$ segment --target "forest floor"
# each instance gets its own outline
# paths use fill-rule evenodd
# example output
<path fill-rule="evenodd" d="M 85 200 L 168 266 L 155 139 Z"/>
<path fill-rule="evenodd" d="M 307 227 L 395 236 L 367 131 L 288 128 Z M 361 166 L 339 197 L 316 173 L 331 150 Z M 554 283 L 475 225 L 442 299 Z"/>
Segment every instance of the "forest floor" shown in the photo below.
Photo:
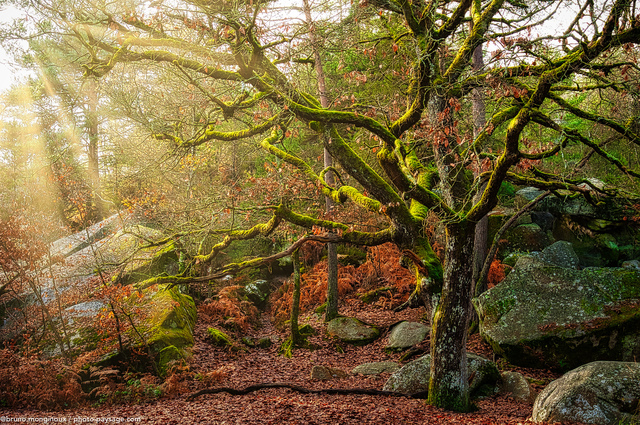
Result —
<path fill-rule="evenodd" d="M 314 350 L 296 349 L 290 359 L 278 354 L 279 342 L 266 349 L 254 348 L 237 351 L 213 346 L 206 337 L 207 322 L 199 321 L 195 332 L 196 342 L 188 370 L 178 372 L 164 384 L 165 394 L 157 399 L 125 404 L 86 405 L 68 410 L 50 412 L 31 410 L 0 410 L 0 421 L 5 422 L 26 421 L 80 423 L 111 423 L 124 422 L 158 424 L 358 424 L 520 424 L 529 423 L 533 405 L 516 401 L 505 395 L 496 395 L 476 402 L 477 411 L 465 414 L 453 413 L 429 406 L 422 400 L 386 396 L 305 394 L 282 388 L 264 389 L 244 395 L 206 394 L 190 400 L 189 394 L 207 387 L 230 387 L 240 389 L 259 383 L 286 383 L 311 389 L 341 388 L 382 389 L 390 374 L 376 376 L 350 375 L 345 378 L 322 381 L 311 379 L 310 375 L 313 365 L 333 367 L 349 372 L 353 367 L 366 362 L 398 360 L 400 353 L 388 354 L 384 349 L 387 338 L 383 337 L 370 345 L 357 347 L 339 343 L 323 336 L 324 325 L 317 314 L 304 315 L 300 323 L 309 323 L 319 332 L 308 340 L 316 346 Z M 424 309 L 409 309 L 399 313 L 358 302 L 342 307 L 340 313 L 385 327 L 402 320 L 420 321 L 424 315 Z M 497 358 L 498 367 L 503 370 L 516 370 L 535 380 L 538 392 L 547 383 L 560 376 L 550 371 L 516 368 Z M 287 331 L 274 328 L 267 314 L 262 314 L 262 324 L 250 335 L 256 338 L 266 336 L 282 342 L 287 336 Z M 493 354 L 489 346 L 475 334 L 469 339 L 468 350 L 492 359 Z M 423 341 L 423 348 L 427 349 L 429 341 Z"/>

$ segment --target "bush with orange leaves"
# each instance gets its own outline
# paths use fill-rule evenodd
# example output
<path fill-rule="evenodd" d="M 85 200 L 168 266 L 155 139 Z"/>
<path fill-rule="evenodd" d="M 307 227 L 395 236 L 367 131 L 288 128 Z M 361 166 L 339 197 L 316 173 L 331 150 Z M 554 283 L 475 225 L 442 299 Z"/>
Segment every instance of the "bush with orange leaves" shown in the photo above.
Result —
<path fill-rule="evenodd" d="M 231 285 L 221 289 L 218 293 L 217 299 L 202 304 L 199 308 L 199 317 L 206 322 L 219 322 L 228 329 L 237 330 L 247 330 L 258 321 L 259 311 L 252 302 L 246 300 L 243 294 L 244 287 L 240 285 Z"/>
<path fill-rule="evenodd" d="M 366 291 L 377 287 L 390 286 L 394 288 L 393 294 L 388 295 L 385 305 L 389 305 L 401 302 L 409 296 L 415 284 L 415 279 L 411 273 L 400 265 L 401 253 L 395 245 L 388 243 L 383 245 L 368 248 L 367 261 L 357 268 L 351 265 L 347 266 L 340 266 L 338 270 L 338 292 L 342 299 L 359 289 Z M 326 260 L 314 265 L 311 270 L 302 275 L 300 306 L 300 311 L 304 312 L 325 302 L 327 291 L 327 265 Z M 290 318 L 293 289 L 293 284 L 290 280 L 271 296 L 271 314 L 276 324 L 282 324 Z"/>
<path fill-rule="evenodd" d="M 21 408 L 35 408 L 41 410 L 57 410 L 78 405 L 85 397 L 80 384 L 81 379 L 77 373 L 56 361 L 42 361 L 29 359 L 22 357 L 10 350 L 0 350 L 0 407 Z"/>

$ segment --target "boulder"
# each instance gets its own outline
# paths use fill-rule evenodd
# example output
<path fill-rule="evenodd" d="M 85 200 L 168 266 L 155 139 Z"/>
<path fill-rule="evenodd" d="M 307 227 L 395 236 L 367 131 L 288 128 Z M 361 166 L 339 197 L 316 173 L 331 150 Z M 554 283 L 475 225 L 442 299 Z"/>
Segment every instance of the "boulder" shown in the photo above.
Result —
<path fill-rule="evenodd" d="M 640 364 L 633 362 L 615 362 L 599 361 L 583 365 L 567 373 L 557 380 L 550 383 L 537 397 L 533 406 L 532 421 L 537 422 L 563 422 L 605 425 L 616 425 L 624 423 L 634 423 L 634 414 L 636 419 L 639 412 L 640 388 Z"/>
<path fill-rule="evenodd" d="M 74 234 L 58 239 L 51 244 L 50 251 L 52 257 L 67 257 L 86 248 L 91 244 L 99 241 L 121 228 L 124 222 L 130 218 L 128 214 L 121 215 L 115 214 L 100 222 L 92 225 Z"/>
<path fill-rule="evenodd" d="M 392 328 L 389 336 L 389 340 L 386 348 L 392 350 L 402 350 L 421 343 L 429 333 L 429 327 L 421 323 L 403 321 Z"/>
<path fill-rule="evenodd" d="M 268 337 L 263 337 L 258 340 L 256 344 L 259 348 L 264 348 L 262 349 L 270 348 L 273 344 L 273 340 L 272 338 L 267 336 Z"/>
<path fill-rule="evenodd" d="M 356 345 L 365 345 L 370 343 L 377 339 L 380 335 L 380 331 L 376 326 L 365 323 L 355 318 L 345 317 L 339 317 L 330 321 L 327 326 L 327 334 L 344 342 Z"/>
<path fill-rule="evenodd" d="M 155 286 L 144 291 L 141 299 L 134 293 L 130 300 L 133 306 L 138 305 L 145 305 L 149 307 L 149 311 L 137 327 L 139 332 L 145 336 L 146 343 L 158 357 L 158 368 L 161 372 L 166 371 L 167 366 L 163 361 L 172 361 L 185 358 L 194 342 L 193 334 L 196 318 L 196 308 L 193 299 L 189 296 L 180 293 L 178 289 L 165 286 Z M 175 347 L 168 350 L 162 351 L 171 346 Z M 134 333 L 131 338 L 136 338 Z"/>
<path fill-rule="evenodd" d="M 622 263 L 621 266 L 622 268 L 629 269 L 633 270 L 640 271 L 640 261 L 636 260 L 630 260 Z"/>
<path fill-rule="evenodd" d="M 524 256 L 519 259 L 513 271 L 498 285 L 473 300 L 480 319 L 480 332 L 484 339 L 490 343 L 495 352 L 507 358 L 512 364 L 531 367 L 553 367 L 566 370 L 594 360 L 617 360 L 630 361 L 640 356 L 640 272 L 620 268 L 612 269 L 600 269 L 590 268 L 578 270 L 551 265 L 535 257 Z"/>
<path fill-rule="evenodd" d="M 345 378 L 349 375 L 346 372 L 340 369 L 323 366 L 313 366 L 311 372 L 311 379 L 324 380 Z"/>
<path fill-rule="evenodd" d="M 149 305 L 151 310 L 144 324 L 146 326 L 147 342 L 151 347 L 155 347 L 158 351 L 166 346 L 173 345 L 179 348 L 193 345 L 193 331 L 196 319 L 196 308 L 193 300 L 190 296 L 182 294 L 177 288 L 168 288 L 164 286 L 159 286 L 154 289 L 150 288 L 148 295 L 150 300 Z"/>
<path fill-rule="evenodd" d="M 565 241 L 558 241 L 543 249 L 541 253 L 541 260 L 561 267 L 575 269 L 579 269 L 580 263 L 579 259 L 573 248 L 572 243 Z"/>
<path fill-rule="evenodd" d="M 107 304 L 101 301 L 94 300 L 92 301 L 88 301 L 74 305 L 65 309 L 67 316 L 75 318 L 85 317 L 89 317 L 93 318 L 99 315 L 101 311 L 103 311 L 107 308 Z"/>
<path fill-rule="evenodd" d="M 583 196 L 579 195 L 568 195 L 567 196 L 557 197 L 553 195 L 549 195 L 538 204 L 535 209 L 537 211 L 547 211 L 556 216 L 565 215 L 577 215 L 591 217 L 597 217 L 597 212 L 595 207 L 587 202 Z M 545 191 L 532 187 L 528 187 L 517 191 L 515 201 L 518 208 L 525 205 L 543 193 Z"/>
<path fill-rule="evenodd" d="M 244 287 L 245 293 L 248 299 L 258 308 L 263 309 L 266 305 L 267 299 L 271 293 L 271 289 L 270 285 L 268 281 L 263 279 L 259 279 L 252 282 L 248 284 Z"/>
<path fill-rule="evenodd" d="M 371 375 L 378 375 L 384 373 L 393 373 L 400 369 L 398 363 L 390 361 L 386 361 L 384 362 L 374 362 L 362 364 L 355 367 L 351 372 L 352 374 Z"/>
<path fill-rule="evenodd" d="M 405 365 L 391 376 L 384 385 L 383 390 L 397 392 L 407 394 L 414 394 L 428 391 L 430 376 L 430 355 L 428 354 Z M 467 355 L 467 364 L 469 376 L 473 376 L 469 386 L 471 396 L 475 398 L 492 394 L 495 390 L 496 384 L 500 376 L 500 374 L 495 364 L 484 358 L 469 352 Z"/>
<path fill-rule="evenodd" d="M 533 403 L 537 395 L 527 380 L 521 373 L 508 371 L 502 373 L 498 388 L 500 393 L 507 394 L 515 400 L 527 403 Z"/>
<path fill-rule="evenodd" d="M 233 341 L 229 335 L 222 331 L 218 329 L 211 327 L 207 329 L 207 333 L 208 337 L 212 344 L 217 346 L 224 347 L 231 347 L 234 345 Z"/>
<path fill-rule="evenodd" d="M 540 225 L 533 223 L 528 224 L 524 224 L 513 227 L 507 230 L 503 237 L 504 242 L 499 245 L 504 252 L 523 251 L 540 251 L 552 243 L 552 241 L 547 233 L 541 229 Z"/>
<path fill-rule="evenodd" d="M 539 196 L 545 192 L 540 189 L 533 187 L 525 187 L 525 188 L 518 190 L 515 195 L 515 202 L 517 207 L 519 208 L 523 206 L 532 201 Z"/>
<path fill-rule="evenodd" d="M 184 266 L 179 253 L 174 243 L 170 243 L 161 248 L 153 247 L 140 250 L 136 256 L 136 260 L 132 261 L 127 264 L 119 282 L 125 285 L 138 283 L 154 277 L 163 276 L 170 276 L 178 274 Z M 118 250 L 124 252 L 137 248 L 139 242 L 137 238 L 130 234 L 125 233 L 121 234 L 119 233 L 114 236 L 114 242 L 115 246 L 108 246 L 109 252 L 117 252 Z M 142 234 L 151 239 L 154 234 L 155 230 L 137 226 L 136 232 Z"/>
<path fill-rule="evenodd" d="M 556 217 L 552 214 L 547 211 L 533 211 L 530 213 L 531 221 L 536 224 L 545 232 L 554 230 L 553 229 L 556 221 Z"/>

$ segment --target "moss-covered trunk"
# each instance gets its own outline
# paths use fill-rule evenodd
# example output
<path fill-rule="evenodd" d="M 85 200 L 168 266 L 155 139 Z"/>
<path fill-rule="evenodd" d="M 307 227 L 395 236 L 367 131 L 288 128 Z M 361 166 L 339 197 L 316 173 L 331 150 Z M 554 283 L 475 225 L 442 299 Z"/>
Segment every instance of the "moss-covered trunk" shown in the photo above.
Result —
<path fill-rule="evenodd" d="M 296 248 L 292 255 L 294 270 L 294 284 L 292 301 L 290 323 L 292 346 L 300 346 L 303 342 L 303 338 L 299 330 L 299 325 L 298 321 L 300 308 L 301 276 L 300 267 L 299 252 Z"/>
<path fill-rule="evenodd" d="M 435 406 L 457 411 L 468 411 L 470 407 L 469 396 L 469 386 L 467 372 L 466 345 L 471 308 L 471 274 L 473 258 L 474 226 L 471 222 L 447 224 L 447 235 L 445 251 L 444 280 L 440 302 L 436 310 L 432 323 L 431 346 L 431 365 L 428 403 Z"/>

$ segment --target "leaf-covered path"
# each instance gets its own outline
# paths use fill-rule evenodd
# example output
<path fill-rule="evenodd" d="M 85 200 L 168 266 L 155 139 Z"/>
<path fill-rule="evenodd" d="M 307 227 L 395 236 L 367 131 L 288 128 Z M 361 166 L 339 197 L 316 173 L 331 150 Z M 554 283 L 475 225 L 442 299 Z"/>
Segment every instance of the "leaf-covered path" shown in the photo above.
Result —
<path fill-rule="evenodd" d="M 189 370 L 175 375 L 173 388 L 169 395 L 151 403 L 87 407 L 58 412 L 0 410 L 0 416 L 13 419 L 24 418 L 65 418 L 67 422 L 95 423 L 132 420 L 152 424 L 351 424 L 357 425 L 372 424 L 510 424 L 527 423 L 531 413 L 531 405 L 517 402 L 506 396 L 499 395 L 477 402 L 478 411 L 466 414 L 448 412 L 425 405 L 423 400 L 394 397 L 359 395 L 302 394 L 286 389 L 264 389 L 245 395 L 207 394 L 190 401 L 187 396 L 197 390 L 210 386 L 221 386 L 242 389 L 254 384 L 283 382 L 312 389 L 347 388 L 381 389 L 389 375 L 372 376 L 350 375 L 345 378 L 326 381 L 311 380 L 310 369 L 315 365 L 334 367 L 348 372 L 357 365 L 373 361 L 398 360 L 400 355 L 385 353 L 384 346 L 386 341 L 384 337 L 366 347 L 355 347 L 336 343 L 322 336 L 321 332 L 309 340 L 318 347 L 314 350 L 296 350 L 291 359 L 278 355 L 278 343 L 267 349 L 254 348 L 243 351 L 233 351 L 212 346 L 206 339 L 206 323 L 199 323 L 196 332 L 196 343 Z M 386 326 L 401 320 L 420 320 L 423 309 L 407 310 L 399 314 L 358 304 L 342 310 L 344 315 L 355 315 L 364 320 Z M 264 316 L 262 326 L 254 332 L 254 337 L 268 336 L 281 340 L 286 337 L 286 332 L 278 332 Z M 469 342 L 469 350 L 490 357 L 492 351 L 474 335 Z M 520 370 L 526 375 L 541 381 L 548 381 L 558 376 L 546 371 Z M 321 331 L 324 325 L 313 314 L 304 320 Z"/>

